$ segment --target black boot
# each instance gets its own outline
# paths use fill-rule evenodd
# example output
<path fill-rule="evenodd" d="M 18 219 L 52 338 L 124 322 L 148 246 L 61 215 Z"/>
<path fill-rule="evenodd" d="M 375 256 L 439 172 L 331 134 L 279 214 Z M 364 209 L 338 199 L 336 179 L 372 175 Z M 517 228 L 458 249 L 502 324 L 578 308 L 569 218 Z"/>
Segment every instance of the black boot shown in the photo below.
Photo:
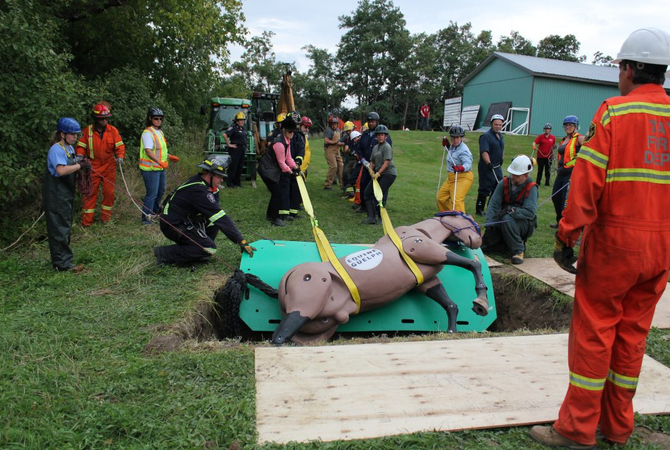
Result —
<path fill-rule="evenodd" d="M 361 224 L 377 224 L 375 205 L 371 202 L 366 202 L 365 205 L 365 210 L 367 214 L 367 218 L 361 222 L 363 223 Z"/>
<path fill-rule="evenodd" d="M 483 216 L 485 215 L 485 209 L 487 197 L 487 195 L 483 194 L 479 194 L 477 198 L 476 207 L 476 215 Z"/>

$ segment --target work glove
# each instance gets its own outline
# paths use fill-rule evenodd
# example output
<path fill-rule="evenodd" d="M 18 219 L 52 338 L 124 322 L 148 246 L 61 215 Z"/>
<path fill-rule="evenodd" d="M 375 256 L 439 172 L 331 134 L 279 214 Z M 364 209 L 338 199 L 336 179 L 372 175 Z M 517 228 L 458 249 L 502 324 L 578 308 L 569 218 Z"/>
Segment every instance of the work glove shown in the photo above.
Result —
<path fill-rule="evenodd" d="M 116 157 L 118 158 L 115 158 L 116 163 L 118 166 L 122 166 L 124 162 L 124 158 Z"/>
<path fill-rule="evenodd" d="M 78 164 L 79 163 L 85 158 L 84 155 L 78 155 L 80 154 L 74 156 L 74 162 Z"/>
<path fill-rule="evenodd" d="M 90 170 L 91 168 L 91 164 L 87 159 L 83 159 L 78 163 L 80 166 L 80 170 L 82 169 L 86 169 Z"/>
<path fill-rule="evenodd" d="M 493 165 L 490 161 L 489 163 L 486 164 L 488 165 L 486 165 L 488 169 L 493 170 L 494 168 L 493 169 Z"/>
<path fill-rule="evenodd" d="M 378 172 L 371 174 L 372 179 L 375 180 L 379 179 L 381 175 L 379 172 Z"/>
<path fill-rule="evenodd" d="M 450 143 L 447 137 L 448 136 L 444 136 L 442 142 L 443 147 L 445 147 L 449 148 L 450 147 Z"/>
<path fill-rule="evenodd" d="M 454 171 L 457 172 L 464 172 L 465 170 L 464 166 L 462 165 L 458 165 L 454 166 Z"/>
<path fill-rule="evenodd" d="M 161 161 L 159 164 L 160 167 L 164 169 L 167 169 L 168 167 L 168 163 L 165 161 Z"/>
<path fill-rule="evenodd" d="M 559 238 L 557 233 L 555 234 L 554 255 L 554 259 L 560 268 L 572 274 L 578 274 L 577 270 L 574 266 L 574 264 L 578 259 L 575 257 L 573 248 L 568 246 Z"/>
<path fill-rule="evenodd" d="M 295 167 L 297 168 L 292 169 L 292 174 L 297 177 L 301 175 L 301 172 L 300 167 Z"/>
<path fill-rule="evenodd" d="M 254 253 L 257 249 L 249 244 L 248 244 L 246 240 L 243 239 L 239 244 L 242 252 L 246 252 L 250 257 L 253 257 Z"/>
<path fill-rule="evenodd" d="M 179 162 L 180 159 L 176 156 L 171 154 L 168 154 L 168 159 L 173 162 Z"/>

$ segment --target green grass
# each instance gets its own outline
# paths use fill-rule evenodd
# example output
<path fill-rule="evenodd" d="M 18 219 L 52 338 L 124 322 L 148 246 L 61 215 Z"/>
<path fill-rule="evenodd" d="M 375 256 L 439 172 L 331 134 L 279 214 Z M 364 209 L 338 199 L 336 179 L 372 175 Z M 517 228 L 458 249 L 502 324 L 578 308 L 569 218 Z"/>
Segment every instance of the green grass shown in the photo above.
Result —
<path fill-rule="evenodd" d="M 426 433 L 350 442 L 258 446 L 256 442 L 253 345 L 231 342 L 226 345 L 191 344 L 175 352 L 148 354 L 144 348 L 154 335 L 165 332 L 166 325 L 177 323 L 192 313 L 197 303 L 210 301 L 214 290 L 239 263 L 239 248 L 220 236 L 218 259 L 193 271 L 174 267 L 156 268 L 150 248 L 167 242 L 156 227 L 140 228 L 138 212 L 122 192 L 123 185 L 119 177 L 114 223 L 106 226 L 74 227 L 72 243 L 76 262 L 83 262 L 88 269 L 80 275 L 53 272 L 50 264 L 44 223 L 39 223 L 14 251 L 0 258 L 0 448 L 50 448 L 224 448 L 235 440 L 244 448 L 337 449 L 394 449 L 398 448 L 499 449 L 540 448 L 529 440 L 526 427 L 447 433 Z M 389 210 L 394 225 L 412 224 L 433 214 L 442 150 L 440 133 L 393 132 L 399 176 L 390 193 Z M 321 189 L 326 170 L 320 141 L 314 140 L 308 187 L 321 226 L 333 243 L 372 243 L 381 236 L 381 226 L 359 226 L 361 218 L 337 192 Z M 264 219 L 269 194 L 260 179 L 258 189 L 251 189 L 246 181 L 244 189 L 222 191 L 222 203 L 249 241 L 267 238 L 309 241 L 313 238 L 307 218 L 281 228 L 271 228 Z M 528 257 L 550 257 L 553 235 L 548 226 L 554 215 L 550 201 L 540 208 L 539 229 L 529 242 Z M 169 169 L 169 190 L 196 170 L 192 167 L 202 156 L 196 148 L 176 153 L 184 159 Z M 669 331 L 653 330 L 648 341 L 648 354 L 670 366 Z M 530 149 L 531 137 L 506 137 L 508 159 Z M 637 422 L 670 434 L 670 417 L 639 417 Z M 126 173 L 133 196 L 141 200 L 144 185 L 130 163 Z M 474 211 L 477 181 L 467 197 L 467 210 Z M 477 152 L 476 133 L 465 138 L 473 153 Z M 628 448 L 653 448 L 634 442 Z M 541 187 L 541 202 L 550 190 Z"/>

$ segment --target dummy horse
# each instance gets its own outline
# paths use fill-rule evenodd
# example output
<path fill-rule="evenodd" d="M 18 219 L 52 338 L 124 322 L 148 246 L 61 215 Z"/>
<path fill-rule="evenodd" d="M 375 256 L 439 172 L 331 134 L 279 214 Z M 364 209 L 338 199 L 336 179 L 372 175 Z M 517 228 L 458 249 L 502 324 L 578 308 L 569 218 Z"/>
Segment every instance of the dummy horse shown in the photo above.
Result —
<path fill-rule="evenodd" d="M 488 314 L 488 302 L 480 264 L 477 260 L 465 258 L 449 250 L 444 246 L 448 241 L 461 243 L 474 250 L 481 246 L 481 231 L 471 216 L 458 212 L 443 212 L 434 217 L 410 226 L 402 226 L 395 229 L 402 242 L 405 253 L 414 261 L 424 277 L 424 283 L 416 287 L 416 278 L 387 234 L 372 247 L 338 259 L 356 285 L 360 294 L 360 312 L 379 308 L 399 298 L 414 288 L 434 301 L 445 309 L 448 319 L 448 332 L 456 332 L 458 307 L 449 297 L 437 275 L 445 265 L 455 265 L 469 270 L 474 275 L 476 297 L 473 301 L 473 310 L 477 315 L 484 316 Z M 335 332 L 339 324 L 347 323 L 351 314 L 356 314 L 358 307 L 345 283 L 330 262 L 310 262 L 297 265 L 286 273 L 280 281 L 278 293 L 283 319 L 273 334 L 272 340 L 274 344 L 282 344 L 289 340 L 300 343 L 329 339 Z"/>

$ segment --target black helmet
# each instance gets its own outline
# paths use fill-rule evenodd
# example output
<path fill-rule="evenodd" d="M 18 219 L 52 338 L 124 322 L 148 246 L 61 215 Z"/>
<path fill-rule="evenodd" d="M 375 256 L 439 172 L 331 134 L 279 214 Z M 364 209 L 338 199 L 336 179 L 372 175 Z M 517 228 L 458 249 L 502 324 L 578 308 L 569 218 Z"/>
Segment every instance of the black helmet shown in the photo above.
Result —
<path fill-rule="evenodd" d="M 147 115 L 149 118 L 156 117 L 164 117 L 164 113 L 163 112 L 160 108 L 153 107 L 149 109 Z"/>
<path fill-rule="evenodd" d="M 551 124 L 552 123 L 546 123 L 543 128 L 544 129 L 551 129 L 553 128 Z"/>
<path fill-rule="evenodd" d="M 208 171 L 208 172 L 216 174 L 227 178 L 227 169 L 229 165 L 230 161 L 230 157 L 227 155 L 209 155 L 204 161 L 196 166 L 197 167 Z"/>
<path fill-rule="evenodd" d="M 388 130 L 387 126 L 380 124 L 375 128 L 374 133 L 375 135 L 382 134 L 389 134 L 389 130 Z"/>
<path fill-rule="evenodd" d="M 380 119 L 380 117 L 378 113 L 373 111 L 368 114 L 367 119 L 368 121 L 372 120 L 379 121 Z"/>
<path fill-rule="evenodd" d="M 460 126 L 453 126 L 450 128 L 449 135 L 452 137 L 463 137 L 465 134 L 465 130 Z"/>

